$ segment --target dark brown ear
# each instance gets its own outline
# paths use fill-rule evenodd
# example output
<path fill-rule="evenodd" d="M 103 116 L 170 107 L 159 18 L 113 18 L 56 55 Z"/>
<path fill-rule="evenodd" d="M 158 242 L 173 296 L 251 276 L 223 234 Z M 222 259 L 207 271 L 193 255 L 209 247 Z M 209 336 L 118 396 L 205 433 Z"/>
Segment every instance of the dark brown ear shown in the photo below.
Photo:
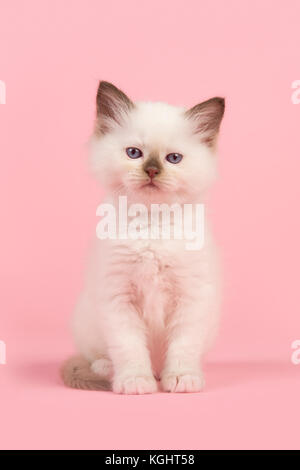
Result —
<path fill-rule="evenodd" d="M 214 146 L 217 137 L 224 112 L 225 108 L 225 102 L 224 98 L 216 97 L 198 104 L 185 112 L 186 117 L 193 120 L 195 132 L 199 134 L 203 142 L 210 146 Z"/>
<path fill-rule="evenodd" d="M 112 84 L 106 81 L 100 81 L 97 93 L 96 103 L 97 105 L 97 130 L 103 133 L 108 132 L 112 125 L 116 123 L 121 125 L 124 115 L 134 108 L 134 103 L 119 89 Z"/>

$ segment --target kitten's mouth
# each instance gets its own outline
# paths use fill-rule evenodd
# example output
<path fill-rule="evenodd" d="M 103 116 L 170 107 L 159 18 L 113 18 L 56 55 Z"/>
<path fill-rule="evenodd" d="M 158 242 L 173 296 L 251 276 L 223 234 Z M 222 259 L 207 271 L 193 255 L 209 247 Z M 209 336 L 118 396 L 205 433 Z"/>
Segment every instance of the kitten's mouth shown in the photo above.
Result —
<path fill-rule="evenodd" d="M 154 190 L 158 190 L 159 188 L 157 184 L 152 180 L 148 182 L 144 184 L 143 184 L 141 188 L 143 189 L 145 188 Z"/>

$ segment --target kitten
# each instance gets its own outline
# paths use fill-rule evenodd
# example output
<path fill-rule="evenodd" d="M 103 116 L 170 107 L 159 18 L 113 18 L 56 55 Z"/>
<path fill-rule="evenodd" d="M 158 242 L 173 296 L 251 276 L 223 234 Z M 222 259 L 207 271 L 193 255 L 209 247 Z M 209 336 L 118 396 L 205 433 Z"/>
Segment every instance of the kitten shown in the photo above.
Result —
<path fill-rule="evenodd" d="M 112 390 L 117 393 L 132 394 L 153 393 L 158 389 L 158 379 L 164 392 L 199 392 L 204 386 L 202 367 L 203 355 L 215 333 L 219 314 L 220 286 L 216 250 L 205 220 L 205 241 L 201 251 L 187 251 L 184 240 L 124 240 L 117 239 L 95 240 L 85 287 L 76 308 L 73 324 L 74 338 L 81 356 L 66 361 L 61 373 L 65 384 L 74 388 Z M 128 204 L 143 203 L 147 208 L 153 203 L 203 204 L 206 191 L 214 180 L 216 173 L 216 141 L 224 110 L 224 98 L 214 98 L 188 109 L 173 106 L 160 102 L 133 102 L 120 90 L 108 82 L 101 81 L 97 93 L 97 115 L 94 133 L 91 140 L 91 167 L 108 193 L 107 201 L 117 206 L 119 196 L 127 196 Z"/>

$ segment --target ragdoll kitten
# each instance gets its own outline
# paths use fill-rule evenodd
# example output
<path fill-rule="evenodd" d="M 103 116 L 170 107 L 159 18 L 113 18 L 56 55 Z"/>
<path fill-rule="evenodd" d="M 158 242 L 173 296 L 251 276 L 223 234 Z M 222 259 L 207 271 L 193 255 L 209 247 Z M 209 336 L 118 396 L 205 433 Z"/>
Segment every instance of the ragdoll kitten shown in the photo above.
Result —
<path fill-rule="evenodd" d="M 62 373 L 65 384 L 75 388 L 111 390 L 117 393 L 132 394 L 154 393 L 157 389 L 159 380 L 164 392 L 198 392 L 203 388 L 204 382 L 201 364 L 204 353 L 214 334 L 218 322 L 219 300 L 219 281 L 216 251 L 206 221 L 204 246 L 198 251 L 186 250 L 186 240 L 118 239 L 96 240 L 90 261 L 86 284 L 76 309 L 73 325 L 74 336 L 80 356 L 66 361 Z M 128 204 L 141 203 L 149 207 L 153 203 L 203 204 L 206 190 L 214 180 L 216 169 L 216 141 L 224 110 L 224 99 L 216 97 L 195 106 L 188 110 L 160 102 L 133 102 L 120 90 L 108 82 L 101 81 L 97 95 L 97 116 L 94 134 L 91 140 L 91 158 L 93 170 L 107 191 L 107 201 L 118 207 L 119 196 L 127 196 Z"/>

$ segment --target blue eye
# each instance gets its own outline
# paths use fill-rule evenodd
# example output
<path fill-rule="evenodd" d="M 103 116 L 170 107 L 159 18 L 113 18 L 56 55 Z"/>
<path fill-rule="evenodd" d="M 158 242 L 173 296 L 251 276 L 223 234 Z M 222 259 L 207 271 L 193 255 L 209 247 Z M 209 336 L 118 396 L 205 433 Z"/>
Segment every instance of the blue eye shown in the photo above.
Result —
<path fill-rule="evenodd" d="M 133 159 L 136 159 L 142 157 L 142 155 L 143 155 L 141 150 L 137 148 L 133 147 L 128 147 L 127 149 L 126 147 L 126 152 L 129 157 Z"/>
<path fill-rule="evenodd" d="M 183 156 L 181 154 L 175 153 L 171 153 L 166 156 L 166 160 L 173 164 L 177 164 L 178 163 L 182 160 Z"/>

